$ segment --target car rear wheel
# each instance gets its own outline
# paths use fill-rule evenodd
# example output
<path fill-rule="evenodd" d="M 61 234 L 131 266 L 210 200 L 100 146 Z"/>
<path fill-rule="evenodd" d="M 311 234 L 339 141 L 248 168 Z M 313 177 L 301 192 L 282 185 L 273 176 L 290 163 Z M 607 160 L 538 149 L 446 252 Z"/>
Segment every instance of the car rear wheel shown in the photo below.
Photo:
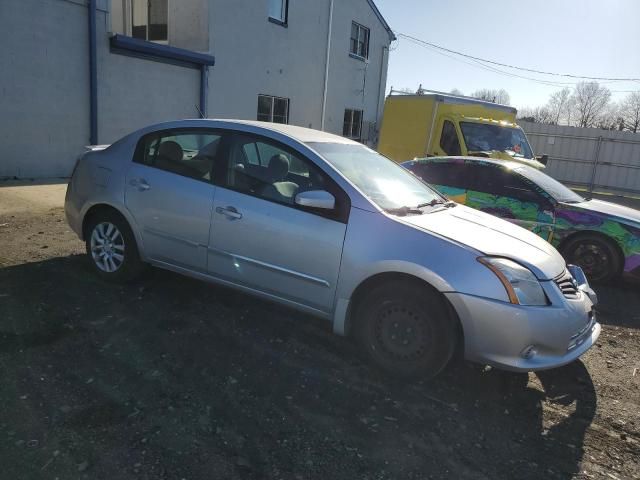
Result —
<path fill-rule="evenodd" d="M 104 212 L 96 215 L 89 221 L 86 238 L 86 249 L 92 265 L 99 276 L 108 281 L 123 282 L 132 280 L 140 274 L 143 268 L 139 255 L 135 239 L 127 221 L 115 212 Z"/>
<path fill-rule="evenodd" d="M 621 273 L 622 260 L 616 246 L 609 240 L 599 235 L 589 234 L 584 234 L 569 240 L 562 248 L 562 253 L 568 263 L 580 266 L 584 271 L 587 277 L 590 282 L 606 282 L 611 280 Z"/>
<path fill-rule="evenodd" d="M 393 376 L 409 379 L 417 378 L 428 379 L 438 374 L 448 363 L 454 352 L 456 336 L 455 326 L 442 299 L 437 292 L 417 283 L 401 281 L 393 284 L 379 285 L 367 293 L 357 309 L 354 328 L 356 339 L 360 347 L 371 362 Z"/>

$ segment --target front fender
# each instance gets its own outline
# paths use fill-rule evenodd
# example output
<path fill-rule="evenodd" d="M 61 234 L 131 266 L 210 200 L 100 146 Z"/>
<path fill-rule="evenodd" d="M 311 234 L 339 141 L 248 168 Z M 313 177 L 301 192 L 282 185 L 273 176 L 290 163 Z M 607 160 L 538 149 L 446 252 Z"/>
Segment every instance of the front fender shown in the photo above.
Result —
<path fill-rule="evenodd" d="M 480 253 L 470 248 L 434 234 L 419 230 L 380 213 L 352 209 L 344 245 L 343 255 L 334 304 L 333 327 L 334 332 L 343 335 L 348 331 L 348 314 L 353 293 L 368 279 L 380 274 L 397 273 L 408 275 L 425 282 L 442 293 L 456 292 L 508 302 L 507 293 L 497 277 L 486 267 L 477 261 Z"/>

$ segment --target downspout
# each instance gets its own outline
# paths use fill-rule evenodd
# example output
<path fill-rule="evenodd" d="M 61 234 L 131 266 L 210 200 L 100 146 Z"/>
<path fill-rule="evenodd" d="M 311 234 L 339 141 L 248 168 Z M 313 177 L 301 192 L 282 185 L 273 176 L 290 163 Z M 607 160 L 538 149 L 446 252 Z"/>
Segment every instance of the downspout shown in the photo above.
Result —
<path fill-rule="evenodd" d="M 331 45 L 332 29 L 332 23 L 334 8 L 334 0 L 330 0 L 329 22 L 328 25 L 327 46 L 324 85 L 323 98 L 321 118 L 321 130 L 325 131 L 326 106 L 327 102 L 328 88 L 328 82 L 330 62 Z"/>
<path fill-rule="evenodd" d="M 376 123 L 379 124 L 380 114 L 380 106 L 383 101 L 381 98 L 383 94 L 382 89 L 382 82 L 383 76 L 385 69 L 385 52 L 388 52 L 388 47 L 383 45 L 382 50 L 382 58 L 380 70 L 379 81 L 378 96 L 378 100 L 376 108 Z"/>
<path fill-rule="evenodd" d="M 89 82 L 90 92 L 90 136 L 89 141 L 91 145 L 98 145 L 98 122 L 97 77 L 96 27 L 96 0 L 89 0 L 88 8 L 89 8 Z"/>
<path fill-rule="evenodd" d="M 208 65 L 202 65 L 201 67 L 200 102 L 200 113 L 202 118 L 207 118 L 207 109 L 208 87 Z"/>

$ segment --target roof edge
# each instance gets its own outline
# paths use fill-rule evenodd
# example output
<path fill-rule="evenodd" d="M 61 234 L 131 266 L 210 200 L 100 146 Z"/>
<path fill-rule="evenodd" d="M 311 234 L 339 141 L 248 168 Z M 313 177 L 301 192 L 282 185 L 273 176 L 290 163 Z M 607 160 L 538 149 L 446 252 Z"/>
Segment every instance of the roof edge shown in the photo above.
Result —
<path fill-rule="evenodd" d="M 366 0 L 382 24 L 389 34 L 390 40 L 393 41 L 397 40 L 397 38 L 393 31 L 379 10 L 375 4 L 373 0 Z"/>

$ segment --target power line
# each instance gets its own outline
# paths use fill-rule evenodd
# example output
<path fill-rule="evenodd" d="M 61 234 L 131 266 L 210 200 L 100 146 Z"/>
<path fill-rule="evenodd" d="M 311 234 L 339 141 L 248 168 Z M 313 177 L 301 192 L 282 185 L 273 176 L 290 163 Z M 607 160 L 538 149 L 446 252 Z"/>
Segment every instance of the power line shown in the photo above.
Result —
<path fill-rule="evenodd" d="M 472 67 L 479 68 L 493 73 L 497 73 L 506 76 L 519 78 L 538 83 L 543 85 L 557 88 L 561 88 L 569 86 L 575 87 L 576 83 L 574 82 L 565 82 L 553 81 L 538 79 L 500 70 L 494 67 L 487 65 L 475 60 L 467 61 L 429 47 L 430 46 L 423 45 L 433 52 L 459 62 L 463 63 Z M 415 43 L 412 39 L 408 40 Z"/>
<path fill-rule="evenodd" d="M 597 77 L 585 76 L 561 73 L 550 72 L 527 68 L 503 63 L 477 57 L 447 48 L 403 33 L 395 32 L 395 35 L 399 38 L 404 38 L 418 44 L 429 47 L 463 57 L 476 61 L 513 69 L 538 74 L 577 79 L 586 80 L 592 80 L 618 82 L 640 82 L 640 78 L 625 78 Z"/>

